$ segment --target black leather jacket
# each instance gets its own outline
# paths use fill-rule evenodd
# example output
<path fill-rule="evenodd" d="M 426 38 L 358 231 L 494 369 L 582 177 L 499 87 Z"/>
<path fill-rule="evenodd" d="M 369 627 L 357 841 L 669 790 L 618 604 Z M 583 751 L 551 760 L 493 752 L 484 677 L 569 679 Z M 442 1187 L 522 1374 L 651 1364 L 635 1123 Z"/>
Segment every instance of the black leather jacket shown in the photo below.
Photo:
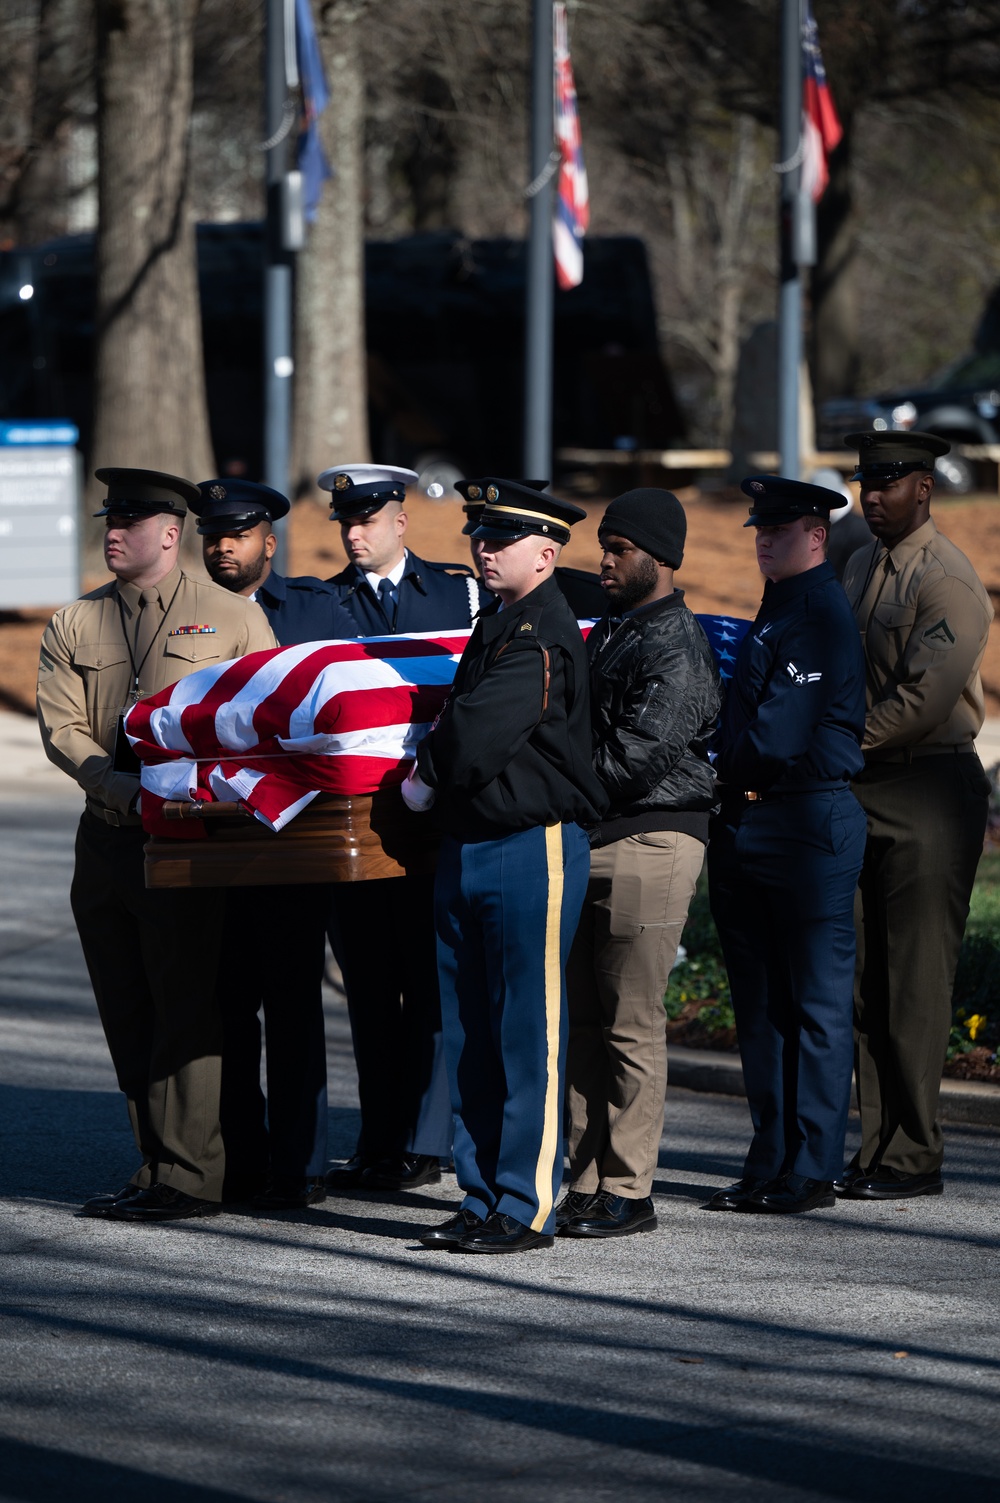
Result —
<path fill-rule="evenodd" d="M 716 801 L 714 773 L 706 752 L 722 702 L 721 684 L 714 656 L 702 628 L 684 602 L 682 590 L 618 624 L 601 623 L 593 629 L 588 642 L 591 671 L 591 704 L 595 770 L 610 799 L 608 814 L 592 835 L 592 844 L 604 844 L 624 836 L 655 829 L 681 829 L 707 840 L 707 816 Z"/>

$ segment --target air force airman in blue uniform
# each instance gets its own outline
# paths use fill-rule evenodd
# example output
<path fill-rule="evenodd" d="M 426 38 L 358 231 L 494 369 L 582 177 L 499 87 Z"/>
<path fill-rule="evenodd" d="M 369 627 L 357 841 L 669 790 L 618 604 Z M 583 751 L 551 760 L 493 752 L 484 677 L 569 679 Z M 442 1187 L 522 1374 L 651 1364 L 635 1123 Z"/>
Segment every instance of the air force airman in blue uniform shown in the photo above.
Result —
<path fill-rule="evenodd" d="M 479 489 L 487 502 L 475 533 L 485 584 L 499 599 L 482 614 L 459 664 L 452 692 L 439 721 L 422 743 L 404 795 L 414 808 L 434 801 L 437 823 L 444 832 L 435 893 L 445 1050 L 456 1118 L 454 1168 L 465 1199 L 454 1217 L 421 1235 L 425 1244 L 478 1253 L 503 1253 L 553 1245 L 555 1193 L 562 1177 L 562 1081 L 567 1032 L 564 970 L 589 876 L 589 841 L 581 827 L 598 819 L 607 801 L 591 764 L 588 670 L 582 635 L 553 574 L 557 557 L 582 509 L 515 482 L 488 478 L 466 486 L 470 500 Z"/>
<path fill-rule="evenodd" d="M 713 1209 L 800 1212 L 834 1204 L 832 1185 L 841 1168 L 853 1064 L 852 995 L 855 952 L 853 904 L 865 843 L 865 817 L 848 784 L 860 769 L 865 710 L 863 648 L 847 599 L 825 555 L 830 510 L 842 502 L 837 493 L 770 475 L 742 482 L 753 503 L 747 525 L 755 527 L 759 568 L 767 580 L 760 611 L 740 646 L 715 745 L 722 803 L 708 847 L 711 900 L 729 975 L 754 1134 L 740 1182 L 712 1198 Z"/>
<path fill-rule="evenodd" d="M 322 1200 L 327 1151 L 327 1077 L 322 994 L 329 887 L 323 883 L 232 889 L 226 893 L 225 933 L 234 941 L 225 945 L 218 986 L 224 1026 L 221 1119 L 226 1152 L 226 1197 L 239 1199 L 256 1188 L 255 1203 L 265 1209 L 293 1208 Z M 281 645 L 357 636 L 357 628 L 327 583 L 312 577 L 284 578 L 270 568 L 276 544 L 272 523 L 288 513 L 288 499 L 265 485 L 224 477 L 200 483 L 201 502 L 189 504 L 198 518 L 206 569 L 217 584 L 258 601 Z M 267 1100 L 260 1091 L 261 1008 L 266 1026 Z"/>
<path fill-rule="evenodd" d="M 451 1157 L 453 1123 L 442 1049 L 433 913 L 433 878 L 415 873 L 401 877 L 334 885 L 330 940 L 343 975 L 351 1023 L 361 1109 L 361 1131 L 354 1156 L 328 1173 L 327 1188 L 334 1191 L 411 1189 L 440 1179 L 440 1160 Z M 331 493 L 331 520 L 338 523 L 349 566 L 329 581 L 342 608 L 351 615 L 360 636 L 469 629 L 482 603 L 489 599 L 466 565 L 430 563 L 406 550 L 406 487 L 418 481 L 415 472 L 387 465 L 334 466 L 319 476 L 318 484 Z"/>

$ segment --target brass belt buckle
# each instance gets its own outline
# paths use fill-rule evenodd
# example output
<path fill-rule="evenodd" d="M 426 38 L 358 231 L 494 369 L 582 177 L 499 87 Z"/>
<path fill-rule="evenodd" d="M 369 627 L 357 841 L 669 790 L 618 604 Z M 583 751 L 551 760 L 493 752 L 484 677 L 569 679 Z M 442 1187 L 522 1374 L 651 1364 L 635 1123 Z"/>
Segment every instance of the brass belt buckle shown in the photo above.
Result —
<path fill-rule="evenodd" d="M 750 790 L 744 790 L 744 799 L 749 803 L 754 803 L 762 800 L 762 795 L 756 791 Z"/>

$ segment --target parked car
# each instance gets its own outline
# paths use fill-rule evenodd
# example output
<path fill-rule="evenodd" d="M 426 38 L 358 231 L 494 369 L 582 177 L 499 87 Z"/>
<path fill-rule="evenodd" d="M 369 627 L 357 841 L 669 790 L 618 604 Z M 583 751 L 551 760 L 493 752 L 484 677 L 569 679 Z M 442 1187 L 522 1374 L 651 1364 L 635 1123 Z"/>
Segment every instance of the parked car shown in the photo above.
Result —
<path fill-rule="evenodd" d="M 818 447 L 829 450 L 840 449 L 846 433 L 871 429 L 921 430 L 936 433 L 955 445 L 1000 445 L 1000 287 L 987 303 L 976 333 L 973 351 L 959 358 L 922 387 L 898 387 L 874 397 L 832 399 L 820 404 L 817 427 Z M 962 494 L 977 486 L 979 462 L 954 452 L 940 458 L 936 467 L 943 489 Z"/>

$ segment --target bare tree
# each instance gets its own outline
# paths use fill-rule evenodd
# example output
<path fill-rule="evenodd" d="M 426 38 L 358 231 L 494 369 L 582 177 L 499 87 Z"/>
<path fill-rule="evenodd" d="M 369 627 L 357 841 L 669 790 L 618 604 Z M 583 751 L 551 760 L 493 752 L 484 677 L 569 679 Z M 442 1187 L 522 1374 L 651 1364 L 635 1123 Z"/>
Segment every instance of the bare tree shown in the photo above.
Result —
<path fill-rule="evenodd" d="M 137 465 L 202 479 L 214 469 L 208 428 L 194 236 L 188 201 L 188 139 L 192 93 L 192 35 L 198 0 L 97 0 L 99 215 L 97 250 L 97 335 L 93 464 Z"/>
<path fill-rule="evenodd" d="M 367 0 L 322 0 L 316 8 L 317 34 L 332 98 L 320 121 L 321 140 L 335 176 L 326 183 L 306 249 L 299 255 L 297 276 L 293 456 L 294 494 L 313 492 L 318 471 L 338 462 L 365 461 L 369 456 L 364 319 L 364 86 L 359 35 Z"/>

